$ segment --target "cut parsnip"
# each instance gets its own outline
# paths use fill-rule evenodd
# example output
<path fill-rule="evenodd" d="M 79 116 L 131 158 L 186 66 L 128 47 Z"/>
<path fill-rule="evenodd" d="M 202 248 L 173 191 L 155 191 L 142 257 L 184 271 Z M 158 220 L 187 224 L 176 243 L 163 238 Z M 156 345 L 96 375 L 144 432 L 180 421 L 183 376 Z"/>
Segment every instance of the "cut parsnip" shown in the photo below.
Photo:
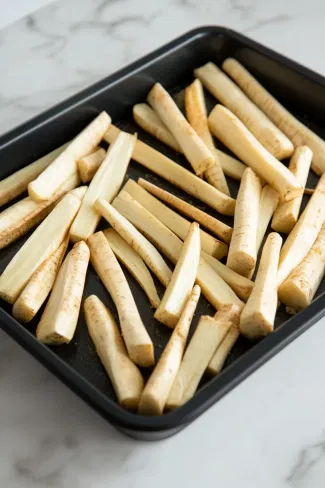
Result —
<path fill-rule="evenodd" d="M 129 179 L 123 188 L 119 195 L 119 197 L 123 198 L 126 191 L 130 195 L 167 227 L 184 241 L 191 223 L 187 220 L 165 205 L 149 193 L 142 187 L 137 184 L 134 180 Z M 226 255 L 228 251 L 228 246 L 204 231 L 200 229 L 201 248 L 208 254 L 212 255 L 219 259 L 220 259 Z"/>
<path fill-rule="evenodd" d="M 73 220 L 79 209 L 81 202 L 79 198 L 68 193 L 63 198 L 41 224 L 37 228 L 12 259 L 0 277 L 0 297 L 4 300 L 12 304 L 16 301 L 19 295 L 36 270 L 59 246 L 62 242 Z"/>
<path fill-rule="evenodd" d="M 85 316 L 88 330 L 102 364 L 106 371 L 111 381 L 119 403 L 122 406 L 128 409 L 136 409 L 144 386 L 144 381 L 140 372 L 136 366 L 129 358 L 121 335 L 112 315 L 100 300 L 95 295 L 91 295 L 86 299 L 84 304 Z"/>
<path fill-rule="evenodd" d="M 239 189 L 234 220 L 234 227 L 227 260 L 227 266 L 231 269 L 242 275 L 247 277 L 256 264 L 257 254 L 257 250 L 256 246 L 261 192 L 261 182 L 258 176 L 248 167 L 244 173 Z"/>
<path fill-rule="evenodd" d="M 125 192 L 125 198 L 121 199 L 118 195 L 112 204 L 136 227 L 164 254 L 175 264 L 178 261 L 182 246 L 182 241 L 169 229 L 138 202 Z M 201 257 L 198 269 L 196 282 L 201 288 L 203 293 L 209 302 L 217 309 L 226 304 L 235 304 L 239 306 L 243 306 L 243 304 L 230 287 Z"/>
<path fill-rule="evenodd" d="M 113 229 L 106 229 L 103 233 L 114 253 L 120 261 L 124 264 L 146 293 L 150 301 L 151 305 L 155 308 L 159 307 L 160 301 L 154 282 L 148 269 L 143 260 L 125 240 Z"/>
<path fill-rule="evenodd" d="M 201 251 L 201 256 L 212 269 L 229 285 L 239 298 L 240 298 L 245 302 L 247 301 L 250 295 L 253 288 L 254 284 L 251 280 L 237 273 L 222 263 L 218 260 L 207 254 Z"/>
<path fill-rule="evenodd" d="M 154 315 L 155 319 L 161 322 L 169 327 L 174 328 L 179 320 L 183 309 L 190 295 L 191 291 L 196 279 L 200 256 L 200 240 L 199 225 L 196 223 L 192 223 L 186 236 L 170 282 L 166 289 L 160 304 Z"/>
<path fill-rule="evenodd" d="M 144 103 L 140 103 L 133 107 L 133 115 L 134 119 L 139 126 L 144 130 L 176 151 L 181 152 L 182 150 L 179 144 L 173 135 L 165 125 L 156 113 L 148 104 Z"/>
<path fill-rule="evenodd" d="M 206 228 L 218 237 L 222 239 L 224 242 L 229 243 L 232 235 L 232 228 L 222 222 L 190 204 L 157 186 L 142 178 L 139 178 L 138 183 L 139 185 L 153 195 L 184 214 Z"/>
<path fill-rule="evenodd" d="M 67 236 L 58 248 L 47 260 L 42 263 L 32 276 L 15 303 L 13 307 L 13 316 L 22 322 L 27 323 L 31 321 L 35 316 L 45 301 L 53 286 L 67 248 L 69 241 L 69 236 Z"/>
<path fill-rule="evenodd" d="M 263 248 L 256 278 L 253 290 L 242 312 L 240 319 L 240 332 L 247 337 L 251 339 L 257 339 L 267 335 L 273 331 L 275 315 L 276 314 L 278 298 L 277 295 L 277 273 L 280 251 L 282 243 L 282 239 L 280 235 L 276 233 L 270 233 Z"/>
<path fill-rule="evenodd" d="M 223 64 L 223 68 L 234 80 L 254 103 L 260 108 L 293 143 L 296 146 L 307 145 L 313 151 L 312 169 L 320 176 L 325 170 L 325 141 L 313 132 L 298 120 L 279 103 L 240 63 L 235 60 L 229 58 Z"/>
<path fill-rule="evenodd" d="M 67 147 L 69 143 L 66 143 L 58 148 L 28 165 L 4 179 L 0 183 L 0 206 L 4 205 L 18 196 L 27 190 L 28 184 L 40 175 L 63 151 Z"/>
<path fill-rule="evenodd" d="M 193 397 L 201 379 L 209 363 L 218 347 L 226 335 L 231 326 L 238 323 L 241 309 L 234 305 L 224 307 L 217 312 L 214 317 L 206 316 L 202 316 L 191 340 L 186 350 L 176 377 L 166 402 L 166 408 L 170 409 L 174 409 L 184 404 Z"/>
<path fill-rule="evenodd" d="M 121 237 L 136 251 L 146 264 L 166 288 L 170 281 L 172 273 L 170 269 L 162 257 L 156 249 L 135 227 L 127 218 L 119 213 L 114 207 L 104 200 L 100 199 L 94 204 L 96 209 L 110 224 Z"/>
<path fill-rule="evenodd" d="M 269 153 L 240 120 L 231 112 L 226 108 L 218 104 L 209 115 L 209 126 L 213 134 L 219 139 L 246 164 L 252 168 L 255 172 L 275 189 L 285 201 L 287 201 L 297 197 L 303 193 L 303 189 L 295 177 L 288 168 L 281 163 Z"/>
<path fill-rule="evenodd" d="M 154 370 L 145 386 L 140 399 L 138 412 L 141 414 L 148 415 L 160 415 L 162 414 L 170 391 L 180 366 L 184 352 L 189 331 L 193 316 L 199 300 L 200 294 L 200 287 L 195 285 L 187 302 L 183 310 L 180 318 Z"/>
<path fill-rule="evenodd" d="M 102 112 L 79 134 L 72 140 L 61 154 L 33 181 L 28 186 L 29 196 L 36 201 L 49 199 L 67 179 L 78 170 L 77 165 L 77 161 L 84 156 L 90 153 L 99 143 L 102 139 L 110 124 L 111 120 L 109 116 L 106 112 Z"/>
<path fill-rule="evenodd" d="M 216 148 L 216 152 L 219 158 L 220 163 L 223 170 L 224 174 L 236 180 L 241 180 L 243 174 L 247 166 L 235 158 L 220 150 Z"/>
<path fill-rule="evenodd" d="M 235 83 L 214 64 L 210 62 L 194 71 L 195 75 L 200 79 L 205 87 L 224 105 L 228 108 L 244 123 L 257 139 L 272 155 L 278 159 L 283 159 L 291 156 L 294 148 L 292 143 L 264 113 L 253 103 L 249 99 Z"/>
<path fill-rule="evenodd" d="M 288 202 L 280 202 L 273 216 L 271 227 L 276 231 L 287 234 L 290 233 L 297 221 L 301 205 L 303 194 Z M 290 161 L 289 168 L 294 175 L 301 186 L 305 187 L 307 180 L 312 159 L 312 151 L 306 146 L 300 146 L 296 148 Z"/>
<path fill-rule="evenodd" d="M 305 209 L 293 229 L 288 236 L 281 250 L 279 262 L 278 275 L 278 287 L 284 282 L 292 271 L 299 265 L 311 248 L 319 233 L 325 220 L 325 174 L 320 179 L 314 193 L 311 197 Z"/>
<path fill-rule="evenodd" d="M 86 183 L 91 181 L 100 166 L 104 160 L 106 155 L 106 151 L 102 148 L 98 148 L 96 151 L 79 159 L 77 163 L 78 165 L 78 169 L 80 176 L 82 182 Z"/>
<path fill-rule="evenodd" d="M 215 163 L 213 155 L 195 131 L 187 121 L 177 106 L 172 98 L 160 83 L 156 83 L 150 91 L 147 98 L 148 102 L 158 115 L 164 124 L 171 132 L 181 147 L 184 154 L 190 163 L 197 175 L 200 175 Z"/>
<path fill-rule="evenodd" d="M 235 207 L 235 200 L 221 192 L 189 171 L 146 144 L 141 141 L 137 140 L 133 154 L 132 159 L 186 192 L 192 196 L 202 201 L 220 213 L 226 215 L 233 215 Z M 120 131 L 117 127 L 113 126 L 106 132 L 104 137 L 107 142 L 112 143 L 116 138 Z"/>
<path fill-rule="evenodd" d="M 70 235 L 73 242 L 81 240 L 86 240 L 95 230 L 100 220 L 101 216 L 96 210 L 93 205 L 97 199 L 101 198 L 110 202 L 116 196 L 123 181 L 135 144 L 136 136 L 121 132 L 114 143 L 110 146 L 105 159 L 96 173 L 89 186 L 77 216 L 71 228 Z"/>
<path fill-rule="evenodd" d="M 204 176 L 210 184 L 214 186 L 225 194 L 230 195 L 229 188 L 222 169 L 218 154 L 215 149 L 215 146 L 208 126 L 207 113 L 203 89 L 202 85 L 200 80 L 196 79 L 191 85 L 186 88 L 185 93 L 185 107 L 187 119 L 195 131 L 209 149 L 215 160 L 213 165 L 204 172 Z"/>
<path fill-rule="evenodd" d="M 206 372 L 211 375 L 215 375 L 220 373 L 228 356 L 230 352 L 240 335 L 238 325 L 234 325 L 236 326 L 231 326 L 226 335 L 217 349 L 208 365 Z"/>
<path fill-rule="evenodd" d="M 88 187 L 89 186 L 83 185 L 85 186 L 80 186 L 70 191 L 70 193 L 76 196 L 82 201 L 87 191 Z"/>
<path fill-rule="evenodd" d="M 310 250 L 306 256 L 296 268 L 291 273 L 278 290 L 280 301 L 296 312 L 297 312 L 307 307 L 312 301 L 325 273 L 325 228 L 324 224 L 318 236 Z"/>
<path fill-rule="evenodd" d="M 41 343 L 51 345 L 58 345 L 70 343 L 74 335 L 78 320 L 81 302 L 89 260 L 89 248 L 83 241 L 75 245 L 66 257 L 60 269 L 51 294 L 41 318 L 36 330 L 36 337 Z"/>
<path fill-rule="evenodd" d="M 262 190 L 260 201 L 259 214 L 258 226 L 257 233 L 257 253 L 259 250 L 261 245 L 267 229 L 276 208 L 278 204 L 279 198 L 279 194 L 269 185 L 265 185 Z"/>
<path fill-rule="evenodd" d="M 154 365 L 154 351 L 153 344 L 139 314 L 135 301 L 124 274 L 107 240 L 102 232 L 98 232 L 89 237 L 88 241 L 91 257 L 91 262 L 97 273 L 113 300 L 117 309 L 123 337 L 131 360 L 139 366 L 148 367 Z"/>

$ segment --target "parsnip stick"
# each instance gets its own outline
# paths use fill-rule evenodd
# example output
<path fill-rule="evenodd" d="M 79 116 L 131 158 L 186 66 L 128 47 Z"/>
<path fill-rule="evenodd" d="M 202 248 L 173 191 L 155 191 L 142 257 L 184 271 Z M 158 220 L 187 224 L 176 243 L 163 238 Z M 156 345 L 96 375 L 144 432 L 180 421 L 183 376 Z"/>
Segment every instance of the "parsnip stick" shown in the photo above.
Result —
<path fill-rule="evenodd" d="M 303 194 L 288 202 L 280 202 L 273 216 L 271 227 L 276 231 L 287 234 L 290 233 L 297 221 L 301 205 Z M 312 159 L 312 151 L 306 146 L 300 146 L 296 148 L 290 161 L 289 168 L 294 175 L 301 186 L 305 187 L 307 180 Z"/>
<path fill-rule="evenodd" d="M 84 307 L 87 326 L 89 334 L 95 346 L 98 355 L 113 385 L 119 404 L 128 409 L 136 409 L 143 389 L 144 383 L 141 373 L 133 362 L 129 358 L 124 344 L 118 328 L 110 312 L 99 299 L 95 295 L 91 295 L 85 300 Z"/>
<path fill-rule="evenodd" d="M 183 309 L 190 296 L 191 291 L 195 282 L 200 258 L 200 240 L 199 225 L 196 223 L 192 223 L 184 242 L 170 282 L 166 289 L 161 302 L 154 315 L 155 319 L 161 322 L 169 327 L 174 328 L 179 320 Z"/>
<path fill-rule="evenodd" d="M 95 230 L 100 220 L 101 216 L 96 210 L 93 205 L 97 199 L 101 198 L 110 202 L 117 194 L 122 183 L 135 145 L 136 137 L 122 132 L 110 147 L 104 160 L 94 177 L 89 186 L 77 216 L 71 228 L 70 234 L 72 241 L 86 240 Z"/>
<path fill-rule="evenodd" d="M 150 273 L 143 260 L 125 240 L 113 229 L 106 229 L 103 233 L 114 253 L 120 261 L 124 264 L 146 293 L 150 301 L 151 305 L 156 308 L 160 305 L 160 300 L 153 280 Z"/>
<path fill-rule="evenodd" d="M 214 271 L 229 285 L 239 298 L 240 298 L 245 302 L 247 301 L 250 295 L 253 288 L 254 284 L 251 280 L 237 273 L 222 263 L 218 260 L 207 254 L 201 251 L 201 256 Z"/>
<path fill-rule="evenodd" d="M 278 159 L 290 157 L 294 149 L 292 143 L 255 104 L 250 101 L 249 99 L 235 83 L 214 64 L 210 62 L 194 71 L 195 75 L 200 79 L 205 87 L 224 105 L 228 108 L 244 123 L 257 139 L 272 155 Z"/>
<path fill-rule="evenodd" d="M 227 260 L 227 266 L 231 269 L 242 275 L 247 277 L 255 266 L 257 257 L 257 250 L 256 246 L 261 190 L 261 182 L 257 175 L 248 167 L 244 172 L 237 198 L 237 202 L 234 223 L 234 227 Z"/>
<path fill-rule="evenodd" d="M 122 200 L 118 195 L 113 203 L 113 205 L 118 207 L 120 212 L 131 222 L 164 254 L 176 265 L 181 251 L 182 241 L 153 215 L 134 199 L 130 195 L 125 194 L 129 196 Z M 236 304 L 243 307 L 243 304 L 223 279 L 201 258 L 197 274 L 197 284 L 199 284 L 203 293 L 209 302 L 217 309 L 226 304 Z"/>
<path fill-rule="evenodd" d="M 142 178 L 139 178 L 138 183 L 140 186 L 156 197 L 162 200 L 184 214 L 191 219 L 192 219 L 199 223 L 225 242 L 230 243 L 232 232 L 232 228 L 222 222 L 190 204 L 157 186 Z"/>
<path fill-rule="evenodd" d="M 209 115 L 209 126 L 213 134 L 219 139 L 246 164 L 252 168 L 255 172 L 275 189 L 285 201 L 287 201 L 297 197 L 303 193 L 303 189 L 289 169 L 281 163 L 269 153 L 239 119 L 226 108 L 218 104 Z"/>
<path fill-rule="evenodd" d="M 195 285 L 187 302 L 183 310 L 180 318 L 159 360 L 142 393 L 139 404 L 139 413 L 147 415 L 160 415 L 162 414 L 170 391 L 180 366 L 184 352 L 189 331 L 192 320 L 200 295 L 200 287 Z"/>
<path fill-rule="evenodd" d="M 76 196 L 82 201 L 87 191 L 88 187 L 87 185 L 83 185 L 85 186 L 80 186 L 71 190 L 70 193 Z"/>
<path fill-rule="evenodd" d="M 227 215 L 233 215 L 235 207 L 235 200 L 224 194 L 206 182 L 196 176 L 192 173 L 141 141 L 137 140 L 133 154 L 132 159 L 176 186 L 182 189 L 189 194 L 205 203 L 222 214 Z M 117 137 L 120 130 L 113 126 L 105 134 L 104 139 L 111 144 Z"/>
<path fill-rule="evenodd" d="M 259 216 L 257 234 L 257 253 L 259 250 L 261 245 L 267 229 L 276 208 L 278 204 L 279 198 L 279 194 L 269 185 L 265 185 L 262 189 L 259 211 Z"/>
<path fill-rule="evenodd" d="M 278 275 L 278 287 L 282 284 L 293 270 L 299 265 L 311 248 L 317 237 L 325 220 L 325 174 L 320 179 L 314 193 L 311 197 L 305 209 L 291 232 L 287 238 L 281 250 L 279 262 Z"/>
<path fill-rule="evenodd" d="M 106 151 L 100 147 L 94 152 L 79 159 L 77 163 L 78 165 L 78 169 L 80 176 L 82 182 L 86 183 L 91 181 L 100 166 L 104 160 L 106 155 Z"/>
<path fill-rule="evenodd" d="M 107 202 L 101 199 L 94 203 L 96 209 L 110 224 L 121 237 L 136 251 L 146 264 L 166 288 L 170 281 L 172 273 L 171 271 L 162 257 L 156 249 L 133 225 L 112 206 Z"/>
<path fill-rule="evenodd" d="M 74 138 L 62 153 L 32 182 L 28 186 L 29 196 L 36 201 L 49 199 L 57 190 L 71 175 L 77 171 L 77 161 L 84 156 L 92 151 L 99 143 L 102 139 L 110 124 L 111 120 L 106 112 L 102 112 L 78 135 Z"/>
<path fill-rule="evenodd" d="M 74 246 L 65 259 L 60 269 L 51 294 L 36 330 L 36 336 L 39 341 L 45 344 L 52 345 L 70 344 L 76 329 L 84 287 L 89 260 L 89 248 L 83 241 Z"/>
<path fill-rule="evenodd" d="M 243 174 L 247 166 L 235 158 L 220 150 L 216 148 L 215 150 L 219 158 L 220 163 L 223 170 L 224 174 L 232 178 L 237 180 L 241 180 Z"/>
<path fill-rule="evenodd" d="M 174 409 L 184 404 L 193 397 L 201 379 L 213 355 L 231 327 L 239 321 L 240 309 L 234 305 L 224 307 L 217 312 L 213 318 L 209 316 L 202 316 L 191 340 L 186 350 L 176 377 L 168 397 L 165 408 Z"/>
<path fill-rule="evenodd" d="M 235 60 L 229 58 L 223 64 L 223 68 L 234 80 L 242 89 L 251 100 L 260 108 L 293 143 L 295 147 L 303 145 L 307 145 L 313 151 L 312 169 L 320 176 L 325 170 L 325 141 L 300 122 L 275 99 L 247 70 Z"/>
<path fill-rule="evenodd" d="M 173 135 L 168 128 L 164 125 L 162 121 L 156 113 L 148 104 L 144 103 L 140 103 L 133 107 L 133 115 L 134 119 L 139 126 L 144 130 L 176 151 L 183 152 L 179 144 Z"/>
<path fill-rule="evenodd" d="M 161 120 L 174 136 L 197 175 L 201 175 L 207 169 L 214 164 L 214 159 L 213 155 L 207 147 L 187 121 L 171 97 L 161 84 L 156 83 L 150 91 L 147 98 L 148 102 L 156 112 Z"/>
<path fill-rule="evenodd" d="M 79 209 L 81 202 L 79 198 L 70 194 L 66 194 L 63 198 L 42 223 L 37 228 L 13 258 L 5 269 L 0 278 L 0 297 L 4 300 L 12 304 L 16 301 L 19 295 L 35 271 L 60 245 L 73 220 Z"/>
<path fill-rule="evenodd" d="M 0 183 L 0 206 L 4 205 L 27 190 L 28 184 L 40 175 L 44 170 L 48 166 L 59 156 L 68 145 L 70 143 L 66 143 L 58 148 L 21 169 L 4 179 Z"/>
<path fill-rule="evenodd" d="M 231 326 L 226 335 L 217 349 L 212 358 L 207 368 L 206 372 L 212 375 L 215 375 L 220 373 L 228 356 L 230 352 L 237 340 L 240 335 L 238 325 L 234 325 L 236 326 Z"/>
<path fill-rule="evenodd" d="M 35 316 L 45 301 L 53 286 L 67 248 L 69 241 L 69 236 L 67 236 L 58 248 L 48 259 L 44 261 L 34 273 L 14 304 L 12 313 L 14 317 L 22 322 L 27 323 L 31 321 Z"/>
<path fill-rule="evenodd" d="M 318 236 L 310 250 L 306 256 L 297 267 L 293 270 L 289 276 L 280 287 L 278 291 L 280 301 L 296 312 L 297 312 L 307 307 L 312 301 L 325 273 L 325 228 L 324 224 Z"/>
<path fill-rule="evenodd" d="M 125 191 L 128 193 L 151 213 L 179 237 L 184 241 L 190 226 L 190 222 L 165 205 L 139 185 L 133 180 L 129 179 L 123 188 L 119 195 L 122 199 Z M 205 252 L 220 259 L 226 255 L 228 251 L 228 246 L 200 229 L 201 247 Z"/>
<path fill-rule="evenodd" d="M 215 149 L 214 143 L 208 127 L 207 112 L 204 96 L 203 88 L 201 83 L 198 79 L 185 89 L 185 107 L 187 119 L 200 138 L 208 148 L 214 157 L 214 164 L 203 173 L 208 182 L 224 193 L 230 196 L 229 188 L 220 163 L 218 154 Z"/>
<path fill-rule="evenodd" d="M 253 290 L 242 312 L 240 320 L 240 332 L 247 337 L 251 339 L 256 339 L 264 336 L 273 331 L 274 322 L 277 306 L 278 297 L 277 296 L 277 271 L 280 251 L 282 243 L 282 239 L 280 235 L 276 233 L 270 233 L 264 246 Z"/>
<path fill-rule="evenodd" d="M 153 344 L 139 314 L 137 307 L 125 276 L 114 254 L 102 232 L 98 232 L 89 237 L 88 241 L 91 257 L 91 262 L 102 282 L 112 297 L 118 312 L 120 325 L 127 350 L 131 360 L 139 366 L 147 367 L 154 365 L 154 351 Z"/>

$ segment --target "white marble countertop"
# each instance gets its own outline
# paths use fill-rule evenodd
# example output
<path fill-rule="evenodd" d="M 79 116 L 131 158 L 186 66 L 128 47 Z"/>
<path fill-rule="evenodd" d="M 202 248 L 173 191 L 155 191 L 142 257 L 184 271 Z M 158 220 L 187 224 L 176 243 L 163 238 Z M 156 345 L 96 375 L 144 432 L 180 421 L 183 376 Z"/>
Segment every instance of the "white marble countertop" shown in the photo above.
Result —
<path fill-rule="evenodd" d="M 183 432 L 163 442 L 148 444 L 127 439 L 112 428 L 0 330 L 0 487 L 7 488 L 53 487 L 58 488 L 146 487 L 153 485 L 157 488 L 168 486 L 240 488 L 323 488 L 325 472 L 325 390 L 324 386 L 325 354 L 325 321 L 323 320 L 261 368 Z M 225 25 L 243 32 L 325 75 L 325 59 L 323 55 L 325 3 L 321 0 L 276 0 L 269 2 L 262 0 L 167 0 L 163 2 L 146 0 L 60 0 L 16 22 L 0 31 L 0 133 L 6 131 L 48 107 L 191 28 L 205 24 Z M 44 0 L 12 1 L 0 0 L 1 14 L 0 28 L 48 1 Z"/>

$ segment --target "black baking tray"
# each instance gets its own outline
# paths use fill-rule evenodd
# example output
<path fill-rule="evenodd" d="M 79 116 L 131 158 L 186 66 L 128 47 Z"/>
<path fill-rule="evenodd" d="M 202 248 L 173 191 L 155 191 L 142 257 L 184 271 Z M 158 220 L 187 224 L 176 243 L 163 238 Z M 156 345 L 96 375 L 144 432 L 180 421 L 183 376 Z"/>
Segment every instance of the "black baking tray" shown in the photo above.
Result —
<path fill-rule="evenodd" d="M 192 80 L 194 68 L 208 61 L 219 64 L 228 56 L 234 57 L 244 64 L 288 109 L 321 136 L 325 137 L 325 129 L 323 125 L 325 106 L 325 78 L 235 32 L 221 27 L 210 26 L 193 30 L 120 71 L 108 77 L 6 134 L 0 138 L 0 178 L 4 178 L 72 138 L 100 111 L 106 110 L 118 126 L 128 131 L 137 131 L 140 139 L 144 140 L 181 164 L 188 166 L 182 157 L 142 132 L 132 121 L 132 106 L 143 100 L 154 82 L 159 81 L 180 101 L 183 88 Z M 134 437 L 147 440 L 156 440 L 171 436 L 194 420 L 241 381 L 311 326 L 325 314 L 324 288 L 322 284 L 314 301 L 307 309 L 290 318 L 281 307 L 277 315 L 275 332 L 256 344 L 240 338 L 228 358 L 224 372 L 212 379 L 205 379 L 193 399 L 177 410 L 156 418 L 142 416 L 123 410 L 117 403 L 110 383 L 97 357 L 88 335 L 82 310 L 75 337 L 70 345 L 51 349 L 37 342 L 34 336 L 36 321 L 25 327 L 10 316 L 11 307 L 1 301 L 0 314 L 0 327 L 26 349 L 116 428 Z M 153 319 L 153 312 L 145 295 L 130 275 L 126 273 L 141 314 L 155 345 L 155 351 L 158 358 L 171 333 L 167 328 Z M 90 267 L 86 282 L 84 297 L 96 293 L 116 315 L 116 310 L 108 294 Z M 135 179 L 142 175 L 188 200 L 187 195 L 169 185 L 133 161 L 128 169 L 128 176 Z M 1 272 L 26 239 L 26 237 L 0 252 L 0 268 Z M 192 334 L 199 316 L 203 313 L 212 315 L 214 311 L 205 299 L 201 299 L 192 328 Z M 231 192 L 234 197 L 239 185 L 229 179 Z M 308 186 L 315 186 L 317 179 L 311 174 Z M 208 107 L 212 107 L 215 102 L 207 95 Z M 199 207 L 211 213 L 201 202 L 194 202 Z M 231 219 L 220 216 L 225 221 L 231 223 Z M 144 372 L 146 377 L 151 372 Z"/>

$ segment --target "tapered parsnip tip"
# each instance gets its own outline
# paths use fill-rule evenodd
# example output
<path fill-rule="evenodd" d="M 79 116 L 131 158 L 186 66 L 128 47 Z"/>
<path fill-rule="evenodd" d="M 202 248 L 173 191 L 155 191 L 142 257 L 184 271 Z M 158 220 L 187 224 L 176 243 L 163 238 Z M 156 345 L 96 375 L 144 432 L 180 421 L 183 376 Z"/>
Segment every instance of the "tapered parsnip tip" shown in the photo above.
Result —
<path fill-rule="evenodd" d="M 78 197 L 81 201 L 85 195 L 88 188 L 88 186 L 84 185 L 79 187 L 78 187 L 70 191 L 69 193 L 73 195 Z"/>

